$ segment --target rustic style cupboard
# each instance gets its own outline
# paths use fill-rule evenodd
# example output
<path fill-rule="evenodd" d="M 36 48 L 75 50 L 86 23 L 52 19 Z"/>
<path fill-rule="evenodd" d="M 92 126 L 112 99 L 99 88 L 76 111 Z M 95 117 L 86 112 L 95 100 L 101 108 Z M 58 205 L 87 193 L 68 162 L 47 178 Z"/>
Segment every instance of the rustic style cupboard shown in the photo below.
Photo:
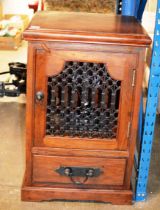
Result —
<path fill-rule="evenodd" d="M 145 56 L 145 51 L 151 41 L 142 26 L 136 21 L 134 17 L 126 17 L 100 14 L 57 12 L 38 12 L 33 18 L 29 27 L 24 33 L 25 40 L 29 41 L 28 54 L 27 89 L 26 134 L 26 169 L 22 191 L 22 200 L 27 201 L 62 200 L 79 200 L 109 202 L 115 204 L 130 204 L 132 200 L 131 177 L 136 139 L 139 108 Z"/>

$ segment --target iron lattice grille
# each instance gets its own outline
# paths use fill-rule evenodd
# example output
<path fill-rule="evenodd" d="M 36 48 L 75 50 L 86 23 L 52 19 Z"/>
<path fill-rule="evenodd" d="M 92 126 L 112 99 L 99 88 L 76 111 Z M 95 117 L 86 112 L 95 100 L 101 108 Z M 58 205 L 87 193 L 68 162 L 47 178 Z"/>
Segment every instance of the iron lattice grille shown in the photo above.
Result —
<path fill-rule="evenodd" d="M 78 62 L 70 62 L 66 62 L 64 69 L 59 75 L 48 78 L 48 94 L 46 128 L 46 135 L 58 136 L 56 135 L 64 136 L 98 138 L 115 138 L 117 134 L 117 130 L 119 105 L 120 92 L 121 82 L 117 80 L 112 79 L 108 73 L 105 64 L 101 63 Z"/>

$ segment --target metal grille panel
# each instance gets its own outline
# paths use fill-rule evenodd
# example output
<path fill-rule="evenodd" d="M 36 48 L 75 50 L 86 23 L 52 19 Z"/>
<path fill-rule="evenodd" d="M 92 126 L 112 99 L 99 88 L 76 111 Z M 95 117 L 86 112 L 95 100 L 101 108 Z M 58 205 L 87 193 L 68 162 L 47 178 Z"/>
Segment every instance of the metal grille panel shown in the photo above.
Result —
<path fill-rule="evenodd" d="M 65 63 L 64 69 L 59 75 L 50 77 L 48 79 L 48 101 L 47 108 L 46 131 L 46 135 L 58 136 L 56 135 L 64 136 L 98 138 L 109 138 L 111 139 L 116 138 L 117 132 L 119 104 L 121 82 L 117 80 L 112 79 L 108 73 L 105 64 L 99 63 L 73 62 L 71 61 Z"/>

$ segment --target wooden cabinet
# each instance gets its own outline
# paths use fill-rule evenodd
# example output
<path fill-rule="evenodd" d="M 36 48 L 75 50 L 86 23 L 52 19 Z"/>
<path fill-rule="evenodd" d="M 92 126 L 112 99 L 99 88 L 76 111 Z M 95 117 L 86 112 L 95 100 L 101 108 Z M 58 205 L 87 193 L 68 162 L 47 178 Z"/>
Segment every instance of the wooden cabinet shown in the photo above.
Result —
<path fill-rule="evenodd" d="M 151 41 L 147 34 L 138 22 L 132 17 L 110 16 L 99 14 L 56 12 L 39 12 L 33 18 L 29 27 L 24 33 L 24 38 L 29 41 L 28 54 L 27 93 L 26 132 L 26 169 L 24 181 L 22 188 L 22 200 L 30 201 L 55 200 L 86 200 L 108 202 L 115 204 L 130 204 L 132 200 L 131 177 L 134 153 L 137 131 L 137 127 L 145 54 L 145 50 Z"/>

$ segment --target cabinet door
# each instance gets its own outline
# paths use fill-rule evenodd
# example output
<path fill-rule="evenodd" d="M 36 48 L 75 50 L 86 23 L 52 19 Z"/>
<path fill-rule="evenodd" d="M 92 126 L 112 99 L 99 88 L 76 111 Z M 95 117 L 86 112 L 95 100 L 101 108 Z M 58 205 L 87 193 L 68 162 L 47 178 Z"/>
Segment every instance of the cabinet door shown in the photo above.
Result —
<path fill-rule="evenodd" d="M 37 50 L 36 57 L 36 68 L 35 103 L 34 142 L 35 146 L 45 146 L 59 148 L 99 149 L 117 149 L 122 150 L 127 149 L 132 109 L 133 91 L 133 77 L 135 70 L 136 56 L 129 54 L 102 52 L 86 52 L 58 50 L 49 52 L 42 50 Z"/>

